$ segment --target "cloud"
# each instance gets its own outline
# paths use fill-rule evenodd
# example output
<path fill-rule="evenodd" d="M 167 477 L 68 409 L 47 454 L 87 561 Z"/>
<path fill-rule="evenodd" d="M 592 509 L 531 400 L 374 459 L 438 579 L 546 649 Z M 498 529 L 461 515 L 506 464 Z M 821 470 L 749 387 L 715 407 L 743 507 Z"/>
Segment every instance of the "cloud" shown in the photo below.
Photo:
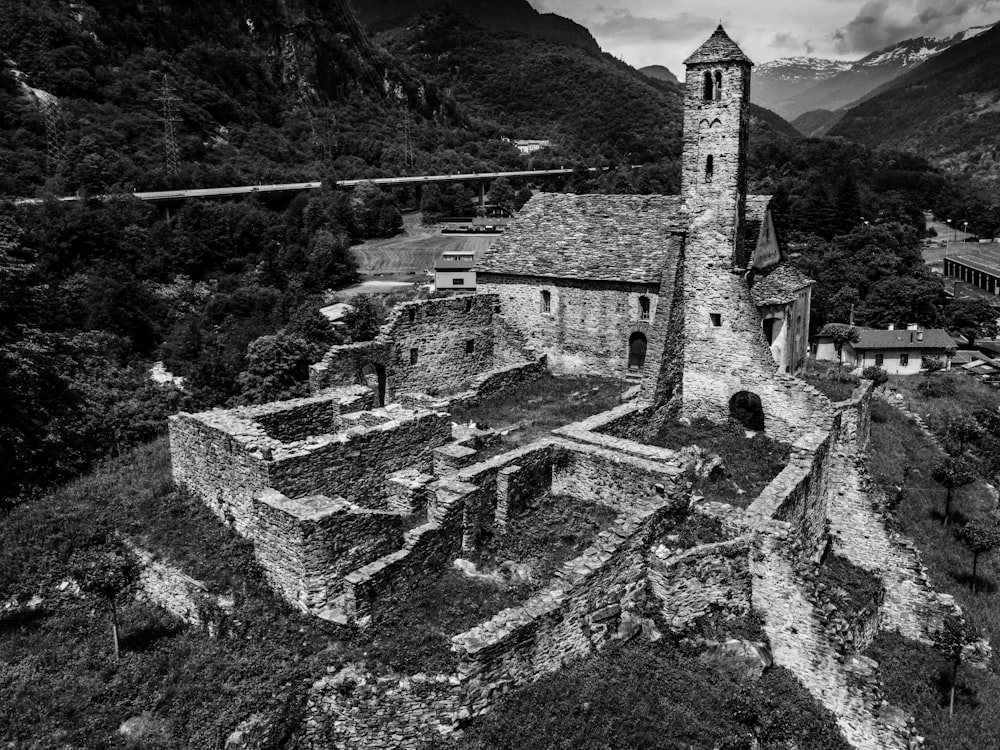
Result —
<path fill-rule="evenodd" d="M 619 42 L 630 43 L 648 41 L 668 41 L 687 40 L 705 34 L 705 30 L 714 28 L 712 18 L 690 13 L 682 13 L 664 18 L 657 18 L 634 15 L 630 10 L 606 9 L 604 13 L 598 18 L 590 22 L 590 30 L 599 38 L 608 38 Z"/>
<path fill-rule="evenodd" d="M 780 50 L 797 50 L 802 49 L 803 43 L 798 37 L 790 33 L 782 32 L 774 35 L 771 41 L 769 42 L 768 47 Z"/>
<path fill-rule="evenodd" d="M 996 21 L 1000 8 L 1000 0 L 891 0 L 868 0 L 849 23 L 837 29 L 827 38 L 838 53 L 868 53 L 894 44 L 905 39 L 922 36 L 941 36 L 948 35 L 972 26 Z"/>

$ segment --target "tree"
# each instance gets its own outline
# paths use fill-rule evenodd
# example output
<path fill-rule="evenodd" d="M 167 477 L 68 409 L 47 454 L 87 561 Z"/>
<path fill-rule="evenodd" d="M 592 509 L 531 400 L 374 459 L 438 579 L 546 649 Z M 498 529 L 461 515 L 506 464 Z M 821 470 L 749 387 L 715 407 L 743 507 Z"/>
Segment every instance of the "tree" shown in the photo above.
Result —
<path fill-rule="evenodd" d="M 488 196 L 489 203 L 503 215 L 509 215 L 514 211 L 516 200 L 516 194 L 514 189 L 509 180 L 505 177 L 500 177 L 493 181 Z"/>
<path fill-rule="evenodd" d="M 975 298 L 973 299 L 955 299 L 945 309 L 945 324 L 950 330 L 957 331 L 967 338 L 969 342 L 969 346 L 973 346 L 977 338 L 987 337 L 992 338 L 998 334 L 997 313 L 984 298 Z"/>
<path fill-rule="evenodd" d="M 923 358 L 922 362 L 922 366 L 925 372 L 925 376 L 929 378 L 931 374 L 938 372 L 944 369 L 944 364 L 940 357 L 932 357 L 928 356 Z"/>
<path fill-rule="evenodd" d="M 860 340 L 860 335 L 856 328 L 850 325 L 838 324 L 834 324 L 826 326 L 825 333 L 831 336 L 838 356 L 838 381 L 842 380 L 841 371 L 843 364 L 843 348 L 848 343 L 856 343 Z"/>
<path fill-rule="evenodd" d="M 861 376 L 862 378 L 873 381 L 875 389 L 885 384 L 888 380 L 888 374 L 884 368 L 873 366 L 869 366 L 864 369 Z"/>
<path fill-rule="evenodd" d="M 958 671 L 966 651 L 975 645 L 978 640 L 978 634 L 961 616 L 950 614 L 944 617 L 941 629 L 932 635 L 934 647 L 949 660 L 951 668 L 948 685 L 949 691 L 949 717 L 954 715 L 954 702 Z"/>
<path fill-rule="evenodd" d="M 314 347 L 298 336 L 283 331 L 275 335 L 266 335 L 255 340 L 247 347 L 247 369 L 238 376 L 241 402 L 247 404 L 263 403 L 306 395 L 309 372 Z"/>
<path fill-rule="evenodd" d="M 976 593 L 977 567 L 979 557 L 996 549 L 1000 544 L 1000 527 L 995 523 L 986 525 L 973 521 L 967 523 L 955 532 L 959 539 L 969 550 L 973 554 L 972 574 L 970 585 L 972 592 Z"/>
<path fill-rule="evenodd" d="M 984 431 L 980 424 L 972 417 L 963 413 L 958 413 L 951 417 L 947 422 L 945 430 L 945 438 L 958 443 L 956 455 L 961 456 L 968 445 L 976 442 L 983 437 Z"/>
<path fill-rule="evenodd" d="M 933 479 L 946 489 L 945 505 L 943 523 L 947 526 L 950 516 L 950 510 L 954 492 L 957 489 L 975 481 L 976 475 L 971 466 L 963 459 L 949 456 L 937 466 L 933 470 L 931 475 Z"/>
<path fill-rule="evenodd" d="M 135 554 L 123 540 L 116 536 L 111 536 L 102 543 L 76 550 L 71 559 L 71 568 L 73 577 L 84 592 L 99 598 L 110 611 L 115 660 L 119 659 L 120 653 L 118 623 L 119 607 L 133 598 L 138 589 L 141 572 L 141 564 Z"/>
<path fill-rule="evenodd" d="M 352 341 L 367 341 L 372 340 L 379 334 L 381 326 L 385 319 L 385 311 L 381 301 L 370 295 L 361 295 L 352 300 L 353 309 L 345 315 L 344 322 Z"/>

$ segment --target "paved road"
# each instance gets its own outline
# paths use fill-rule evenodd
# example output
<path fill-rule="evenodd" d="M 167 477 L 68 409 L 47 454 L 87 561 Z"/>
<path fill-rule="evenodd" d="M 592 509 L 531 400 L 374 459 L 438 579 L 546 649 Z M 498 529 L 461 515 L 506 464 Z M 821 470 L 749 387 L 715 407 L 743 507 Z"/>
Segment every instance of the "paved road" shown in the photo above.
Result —
<path fill-rule="evenodd" d="M 928 228 L 933 228 L 937 233 L 937 237 L 932 239 L 929 243 L 924 245 L 923 256 L 925 263 L 939 270 L 943 269 L 943 258 L 949 255 L 959 254 L 970 247 L 970 243 L 966 243 L 962 240 L 972 235 L 959 229 L 955 229 L 946 223 L 938 220 L 928 213 L 925 217 Z"/>
<path fill-rule="evenodd" d="M 258 185 L 143 192 L 135 192 L 130 195 L 140 200 L 152 202 L 167 202 L 192 198 L 225 197 L 241 195 L 305 191 L 322 188 L 323 182 L 303 182 L 299 183 Z M 554 169 L 552 170 L 527 170 L 523 171 L 437 175 L 407 176 L 399 177 L 336 181 L 338 187 L 354 187 L 369 182 L 382 186 L 398 186 L 455 182 L 481 182 L 494 180 L 500 177 L 515 178 L 526 178 L 573 174 L 574 169 Z M 14 200 L 15 205 L 26 205 L 42 203 L 42 199 L 33 198 L 19 198 Z M 58 200 L 66 202 L 79 200 L 78 196 L 66 196 Z M 593 173 L 600 170 L 597 168 L 587 168 L 586 171 Z"/>

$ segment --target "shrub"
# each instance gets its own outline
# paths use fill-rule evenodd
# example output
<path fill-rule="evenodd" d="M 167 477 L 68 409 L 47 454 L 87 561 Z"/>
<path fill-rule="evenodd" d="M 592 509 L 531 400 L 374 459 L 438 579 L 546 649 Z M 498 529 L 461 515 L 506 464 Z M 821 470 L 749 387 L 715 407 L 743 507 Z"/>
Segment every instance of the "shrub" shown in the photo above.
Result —
<path fill-rule="evenodd" d="M 884 368 L 873 366 L 868 366 L 862 372 L 861 377 L 874 382 L 875 387 L 880 387 L 888 381 L 888 374 Z"/>

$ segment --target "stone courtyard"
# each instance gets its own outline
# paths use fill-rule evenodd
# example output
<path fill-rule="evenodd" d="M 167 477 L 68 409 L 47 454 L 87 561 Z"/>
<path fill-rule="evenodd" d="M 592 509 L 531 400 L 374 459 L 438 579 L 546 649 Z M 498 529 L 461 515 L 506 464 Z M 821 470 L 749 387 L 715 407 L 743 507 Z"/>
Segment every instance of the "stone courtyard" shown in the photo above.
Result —
<path fill-rule="evenodd" d="M 309 711 L 317 748 L 331 736 L 339 748 L 420 747 L 489 711 L 501 696 L 611 644 L 683 634 L 706 617 L 724 624 L 754 615 L 763 625 L 758 641 L 732 633 L 731 642 L 789 670 L 834 717 L 853 748 L 906 748 L 918 746 L 909 718 L 882 700 L 878 664 L 860 654 L 881 629 L 926 642 L 955 604 L 932 590 L 912 544 L 886 529 L 880 497 L 870 489 L 863 460 L 869 433 L 872 383 L 863 382 L 849 399 L 835 404 L 793 375 L 806 341 L 810 282 L 788 272 L 764 201 L 746 201 L 745 170 L 750 62 L 721 28 L 688 60 L 683 195 L 643 210 L 670 214 L 641 236 L 659 245 L 658 266 L 640 268 L 641 280 L 606 279 L 587 259 L 610 251 L 586 238 L 568 238 L 550 249 L 577 277 L 550 284 L 541 265 L 522 262 L 532 278 L 504 273 L 504 257 L 488 255 L 481 293 L 400 305 L 374 341 L 333 347 L 313 369 L 311 398 L 171 418 L 170 436 L 174 476 L 247 540 L 271 585 L 291 606 L 358 633 L 378 626 L 373 614 L 387 601 L 459 567 L 474 577 L 496 572 L 474 567 L 546 502 L 568 514 L 598 510 L 603 521 L 543 580 L 535 579 L 526 598 L 450 638 L 451 666 L 436 673 L 376 675 L 359 663 L 313 684 Z M 507 451 L 496 429 L 454 424 L 451 415 L 497 393 L 514 393 L 549 372 L 601 374 L 622 380 L 623 404 L 558 428 L 536 441 Z M 689 426 L 700 418 L 741 436 L 761 431 L 790 450 L 786 464 L 763 488 L 738 504 L 697 495 L 698 481 L 722 466 L 701 450 L 655 446 L 650 439 L 671 423 Z M 829 548 L 882 580 L 882 596 L 861 614 L 842 612 L 809 583 Z M 606 325 L 570 308 L 576 304 L 616 311 Z M 516 253 L 512 241 L 528 231 L 516 222 L 496 253 Z M 622 196 L 591 196 L 585 210 L 599 213 Z"/>

